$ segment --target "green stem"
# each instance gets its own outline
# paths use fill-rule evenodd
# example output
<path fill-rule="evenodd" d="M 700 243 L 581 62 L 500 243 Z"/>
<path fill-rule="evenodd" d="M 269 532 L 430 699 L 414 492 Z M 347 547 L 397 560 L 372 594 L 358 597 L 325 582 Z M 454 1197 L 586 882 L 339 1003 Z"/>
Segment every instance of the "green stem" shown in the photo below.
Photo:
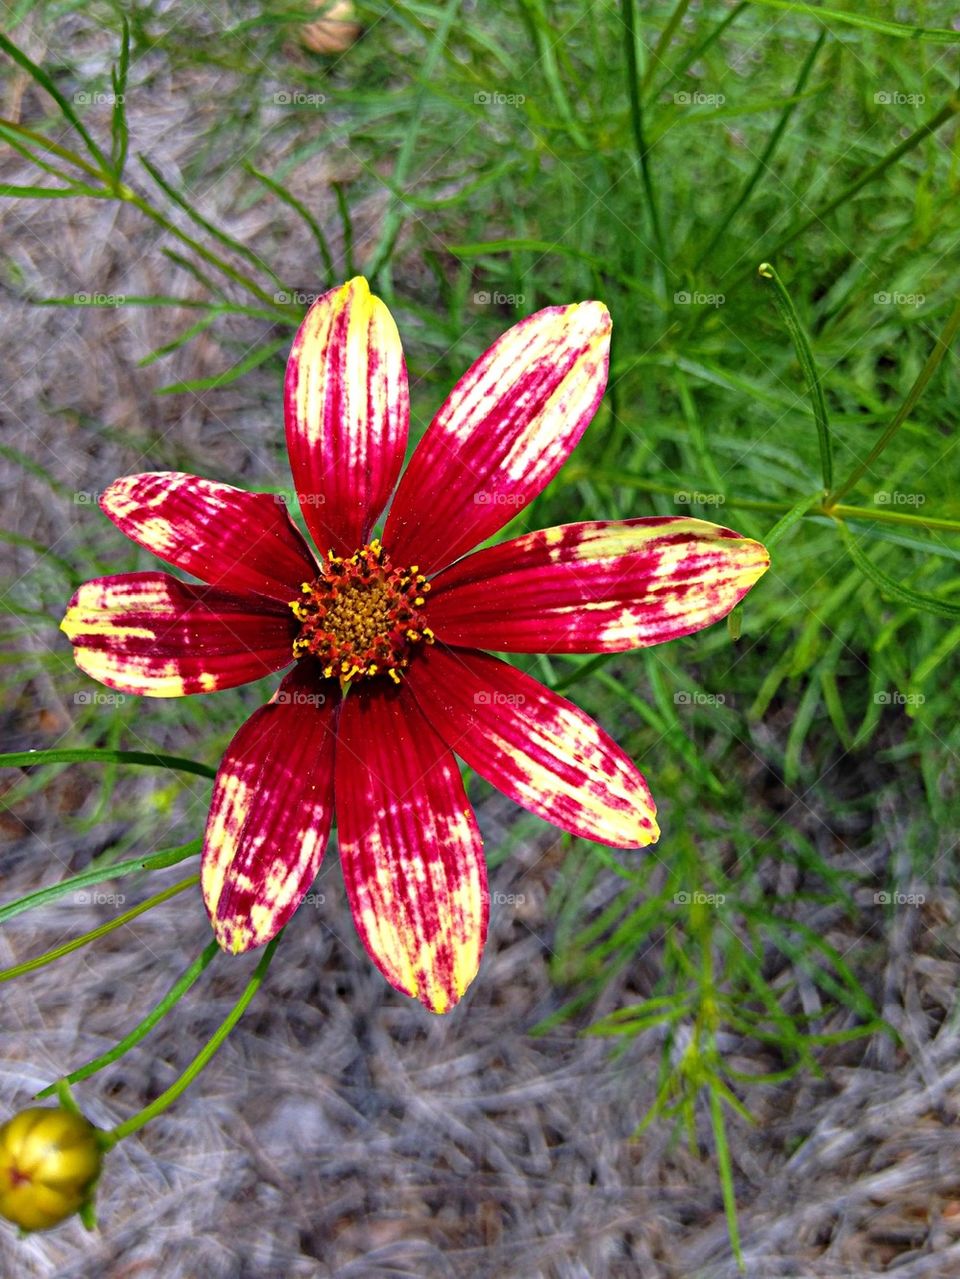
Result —
<path fill-rule="evenodd" d="M 124 925 L 133 919 L 199 882 L 199 875 L 192 875 L 157 894 L 135 907 L 105 924 L 26 962 L 0 971 L 0 983 L 13 979 L 28 972 L 38 969 L 92 942 Z"/>
<path fill-rule="evenodd" d="M 0 130 L 7 131 L 23 137 L 42 149 L 65 160 L 94 178 L 100 180 L 103 173 L 74 152 L 50 140 L 40 133 L 10 119 L 0 117 Z M 43 167 L 47 167 L 34 155 L 33 162 Z"/>
<path fill-rule="evenodd" d="M 629 97 L 631 121 L 634 138 L 658 256 L 665 270 L 667 258 L 649 162 L 649 147 L 646 141 L 643 120 L 643 111 L 640 94 L 640 78 L 636 45 L 637 36 L 634 0 L 621 0 L 622 17 L 624 37 L 627 86 Z"/>
<path fill-rule="evenodd" d="M 262 957 L 240 998 L 221 1025 L 174 1084 L 147 1106 L 107 1133 L 107 1142 L 110 1147 L 145 1126 L 148 1122 L 169 1107 L 187 1088 L 215 1054 L 243 1014 L 260 987 L 282 934 L 282 931 L 266 947 Z"/>
<path fill-rule="evenodd" d="M 960 97 L 951 97 L 940 110 L 853 182 L 843 189 L 832 199 L 805 219 L 773 247 L 770 256 L 776 255 L 816 223 L 824 219 L 903 156 L 936 130 L 960 110 Z"/>
<path fill-rule="evenodd" d="M 743 189 L 720 223 L 706 246 L 697 257 L 692 268 L 693 275 L 719 244 L 737 213 L 743 208 L 761 179 L 769 170 L 770 162 L 792 116 L 796 109 L 815 61 L 826 38 L 827 32 L 824 27 L 804 62 L 787 104 L 769 138 L 765 147 Z"/>
<path fill-rule="evenodd" d="M 57 104 L 65 118 L 83 141 L 87 149 L 100 167 L 100 173 L 106 176 L 110 170 L 110 163 L 85 127 L 72 106 L 59 90 L 53 80 L 42 67 L 35 63 L 4 34 L 0 31 L 0 48 L 4 51 L 43 88 Z"/>
<path fill-rule="evenodd" d="M 679 82 L 690 66 L 703 56 L 741 14 L 750 7 L 746 0 L 741 0 L 700 43 L 687 49 L 673 68 L 668 78 L 657 88 L 648 95 L 651 100 L 658 100 L 675 83 Z"/>
<path fill-rule="evenodd" d="M 278 198 L 299 214 L 308 227 L 315 240 L 328 280 L 332 282 L 334 274 L 334 264 L 326 237 L 318 221 L 303 202 L 294 196 L 278 181 L 257 169 L 250 161 L 244 161 L 244 168 Z"/>
<path fill-rule="evenodd" d="M 203 840 L 198 838 L 183 845 L 162 850 L 146 856 L 140 856 L 106 866 L 93 867 L 56 884 L 44 887 L 0 907 L 0 924 L 5 922 L 31 909 L 57 899 L 79 889 L 141 871 L 151 871 L 177 864 L 201 851 Z"/>
<path fill-rule="evenodd" d="M 45 764 L 58 763 L 99 762 L 136 764 L 174 769 L 211 779 L 216 777 L 216 768 L 188 758 L 157 753 L 99 748 L 55 748 L 44 750 L 30 750 L 0 754 L 0 766 L 30 767 Z"/>
<path fill-rule="evenodd" d="M 652 51 L 648 65 L 640 83 L 640 92 L 643 96 L 648 92 L 655 69 L 660 63 L 686 13 L 690 6 L 691 0 L 677 0 L 677 3 L 655 46 Z"/>
<path fill-rule="evenodd" d="M 829 491 L 833 482 L 832 454 L 830 430 L 821 384 L 807 336 L 790 295 L 772 264 L 764 261 L 758 268 L 759 275 L 773 284 L 775 301 L 779 313 L 793 341 L 797 357 L 803 372 L 817 427 L 824 490 Z"/>
<path fill-rule="evenodd" d="M 413 107 L 412 118 L 399 151 L 392 176 L 393 187 L 401 190 L 406 183 L 420 131 L 422 116 L 437 64 L 447 44 L 452 27 L 460 8 L 461 0 L 448 0 L 425 57 L 420 84 Z M 371 278 L 376 278 L 386 267 L 403 224 L 404 216 L 402 197 L 393 194 L 385 214 L 380 237 L 367 272 Z"/>
<path fill-rule="evenodd" d="M 874 446 L 866 459 L 850 473 L 848 477 L 828 495 L 825 505 L 836 509 L 836 502 L 858 482 L 880 455 L 909 416 L 949 349 L 960 328 L 960 300 L 958 300 L 942 334 L 936 343 L 921 371 L 897 413 Z"/>
<path fill-rule="evenodd" d="M 121 1057 L 144 1038 L 149 1032 L 184 995 L 210 963 L 220 949 L 216 941 L 212 941 L 181 976 L 167 994 L 142 1021 L 112 1048 L 36 1094 L 36 1099 L 41 1100 L 60 1090 L 62 1085 L 76 1083 L 92 1075 Z"/>
<path fill-rule="evenodd" d="M 163 215 L 127 184 L 120 183 L 116 192 L 117 197 L 132 205 L 159 226 L 188 246 L 210 265 L 247 290 L 286 319 L 289 309 L 277 304 L 274 297 L 261 288 L 256 282 L 211 251 Z"/>
<path fill-rule="evenodd" d="M 194 222 L 226 248 L 245 258 L 254 268 L 265 272 L 281 291 L 288 292 L 284 283 L 269 266 L 252 249 L 228 235 L 202 215 L 188 200 L 169 183 L 153 163 L 145 155 L 139 155 L 140 161 L 155 182 L 174 204 L 187 214 Z"/>
<path fill-rule="evenodd" d="M 838 504 L 829 507 L 818 492 L 815 504 L 804 513 L 808 517 L 822 517 L 860 520 L 955 533 L 960 533 L 960 521 L 941 517 L 927 516 Z M 612 471 L 590 470 L 589 478 L 594 481 L 670 496 L 677 493 L 679 485 L 654 482 Z M 724 505 L 743 510 L 751 510 L 779 515 L 788 514 L 795 509 L 796 504 L 783 501 L 724 496 Z M 585 476 L 573 466 L 568 466 L 565 479 L 568 484 L 579 482 Z"/>

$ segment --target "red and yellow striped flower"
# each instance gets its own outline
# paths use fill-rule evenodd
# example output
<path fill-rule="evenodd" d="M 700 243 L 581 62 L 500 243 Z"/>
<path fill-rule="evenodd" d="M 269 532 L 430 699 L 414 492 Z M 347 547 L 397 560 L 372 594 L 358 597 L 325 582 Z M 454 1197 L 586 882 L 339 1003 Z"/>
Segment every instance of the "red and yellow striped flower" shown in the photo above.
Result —
<path fill-rule="evenodd" d="M 601 400 L 607 377 L 610 317 L 600 302 L 548 307 L 509 329 L 461 378 L 426 431 L 401 478 L 409 418 L 406 368 L 397 329 L 386 307 L 358 277 L 315 302 L 295 338 L 286 373 L 285 411 L 288 452 L 303 516 L 320 554 L 316 557 L 277 498 L 180 473 L 146 473 L 118 479 L 102 496 L 101 508 L 125 534 L 202 583 L 186 583 L 163 572 L 142 572 L 93 580 L 77 590 L 62 624 L 82 670 L 114 689 L 149 696 L 177 696 L 231 687 L 291 666 L 274 697 L 242 726 L 227 749 L 214 786 L 202 860 L 202 893 L 220 946 L 236 954 L 269 941 L 292 915 L 318 872 L 336 810 L 341 864 L 357 930 L 388 982 L 440 1013 L 454 1005 L 476 974 L 487 927 L 488 897 L 480 837 L 454 755 L 520 804 L 571 833 L 619 847 L 644 847 L 659 838 L 654 804 L 643 777 L 620 748 L 584 713 L 519 670 L 482 651 L 596 653 L 651 645 L 695 632 L 725 616 L 769 566 L 765 547 L 726 528 L 688 517 L 576 523 L 529 533 L 470 554 L 541 492 L 577 444 Z M 380 538 L 373 531 L 392 492 L 394 496 Z"/>

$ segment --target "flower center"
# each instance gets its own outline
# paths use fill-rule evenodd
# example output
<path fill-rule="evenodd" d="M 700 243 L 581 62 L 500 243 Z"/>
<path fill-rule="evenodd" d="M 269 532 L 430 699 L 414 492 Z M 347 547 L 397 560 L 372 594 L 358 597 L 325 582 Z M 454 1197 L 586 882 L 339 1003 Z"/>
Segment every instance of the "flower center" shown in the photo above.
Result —
<path fill-rule="evenodd" d="M 430 587 L 416 565 L 396 569 L 376 538 L 346 559 L 329 552 L 325 561 L 325 572 L 314 581 L 302 583 L 302 597 L 289 604 L 302 626 L 292 648 L 295 658 L 311 655 L 321 660 L 324 676 L 348 681 L 360 676 L 388 675 L 397 684 L 402 670 L 408 666 L 412 647 L 419 642 L 434 643 L 433 632 L 425 626 L 420 612 Z"/>

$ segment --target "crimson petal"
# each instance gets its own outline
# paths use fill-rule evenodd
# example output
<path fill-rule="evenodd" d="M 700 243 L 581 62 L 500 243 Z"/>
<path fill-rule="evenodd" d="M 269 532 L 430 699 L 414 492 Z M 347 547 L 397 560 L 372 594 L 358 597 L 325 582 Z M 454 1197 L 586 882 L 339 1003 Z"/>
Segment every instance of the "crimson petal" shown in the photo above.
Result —
<path fill-rule="evenodd" d="M 315 878 L 326 847 L 333 811 L 335 720 L 341 697 L 335 681 L 318 681 L 308 666 L 301 664 L 286 676 L 274 698 L 243 724 L 226 751 L 215 781 L 203 847 L 201 881 L 204 901 L 220 947 L 238 954 L 269 941 L 291 917 Z"/>
<path fill-rule="evenodd" d="M 432 1012 L 444 1013 L 458 1001 L 477 972 L 487 927 L 488 897 L 481 841 L 455 758 L 422 715 L 408 689 L 389 690 L 352 688 L 341 713 L 336 768 L 336 799 L 340 853 L 346 887 L 358 933 L 377 966 L 394 988 L 418 997 Z"/>
<path fill-rule="evenodd" d="M 247 492 L 225 484 L 178 472 L 157 472 L 127 476 L 114 481 L 101 496 L 100 507 L 127 537 L 184 571 L 222 589 L 241 593 L 254 592 L 287 602 L 299 596 L 302 583 L 316 577 L 319 569 L 303 538 L 293 524 L 279 495 Z"/>
<path fill-rule="evenodd" d="M 397 328 L 384 302 L 371 295 L 366 279 L 359 277 L 323 295 L 311 306 L 296 335 L 288 361 L 285 385 L 285 415 L 288 450 L 297 493 L 307 526 L 322 553 L 350 554 L 368 541 L 371 530 L 397 480 L 405 452 L 409 420 L 409 401 L 406 369 Z"/>
<path fill-rule="evenodd" d="M 460 379 L 426 431 L 401 480 L 386 522 L 383 540 L 395 562 L 418 565 L 425 574 L 441 568 L 506 524 L 547 485 L 573 450 L 596 411 L 606 385 L 611 319 L 603 303 L 591 302 L 543 309 L 509 329 Z"/>
<path fill-rule="evenodd" d="M 262 597 L 236 595 L 212 587 L 187 584 L 163 572 L 141 572 L 91 580 L 80 587 L 71 599 L 61 626 L 73 645 L 76 665 L 98 681 L 126 693 L 164 697 L 214 691 L 256 680 L 293 662 L 292 647 L 299 625 L 288 607 Z"/>
<path fill-rule="evenodd" d="M 524 673 L 485 653 L 435 646 L 420 656 L 411 667 L 408 682 L 422 710 L 447 743 L 471 768 L 519 804 L 556 825 L 579 836 L 619 847 L 644 847 L 659 839 L 656 809 L 645 780 L 622 749 L 583 711 Z"/>
<path fill-rule="evenodd" d="M 656 644 L 693 633 L 725 616 L 769 567 L 769 554 L 761 544 L 721 526 L 691 518 L 655 518 L 573 524 L 533 532 L 467 556 L 432 580 L 427 620 L 438 638 L 450 644 L 512 652 L 596 652 L 624 650 Z"/>

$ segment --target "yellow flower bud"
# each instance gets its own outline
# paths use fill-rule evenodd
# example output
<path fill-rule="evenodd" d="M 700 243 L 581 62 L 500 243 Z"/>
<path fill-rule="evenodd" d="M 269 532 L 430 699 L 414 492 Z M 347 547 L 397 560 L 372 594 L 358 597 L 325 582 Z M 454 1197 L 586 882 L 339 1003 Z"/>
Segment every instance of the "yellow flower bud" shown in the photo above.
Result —
<path fill-rule="evenodd" d="M 102 1152 L 93 1125 L 80 1115 L 59 1107 L 30 1107 L 19 1112 L 0 1128 L 0 1214 L 25 1230 L 43 1230 L 53 1227 L 78 1211 L 88 1199 L 101 1168 Z"/>

